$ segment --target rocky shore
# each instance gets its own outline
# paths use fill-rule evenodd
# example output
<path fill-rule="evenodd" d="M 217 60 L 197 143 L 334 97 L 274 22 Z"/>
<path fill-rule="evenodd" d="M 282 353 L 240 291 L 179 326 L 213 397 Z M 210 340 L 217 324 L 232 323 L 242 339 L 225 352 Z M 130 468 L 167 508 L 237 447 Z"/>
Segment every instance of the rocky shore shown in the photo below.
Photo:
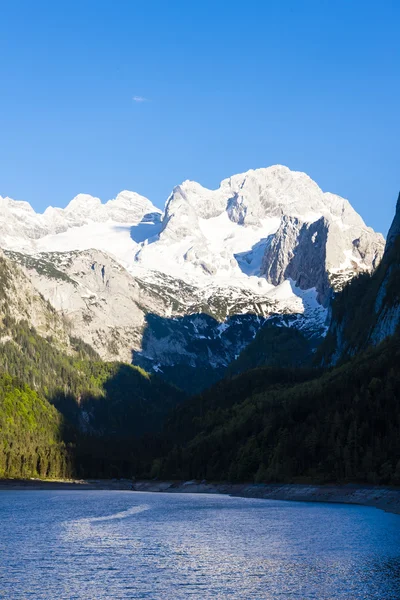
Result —
<path fill-rule="evenodd" d="M 369 506 L 400 515 L 400 489 L 375 486 L 365 486 L 356 484 L 336 485 L 278 484 L 246 484 L 212 483 L 191 481 L 183 482 L 171 482 L 144 481 L 135 483 L 133 487 L 134 491 L 181 493 L 193 493 L 226 494 L 233 496 L 265 499 L 291 501 L 336 503 L 353 504 Z"/>
<path fill-rule="evenodd" d="M 0 481 L 0 491 L 9 490 L 130 490 L 138 492 L 224 494 L 233 496 L 276 500 L 293 501 L 353 504 L 369 506 L 400 515 L 400 488 L 392 488 L 377 486 L 368 486 L 356 484 L 336 485 L 288 484 L 214 483 L 191 481 L 182 482 L 170 481 L 139 481 L 133 482 L 129 479 L 99 480 L 51 480 L 29 479 L 23 480 L 9 479 Z"/>

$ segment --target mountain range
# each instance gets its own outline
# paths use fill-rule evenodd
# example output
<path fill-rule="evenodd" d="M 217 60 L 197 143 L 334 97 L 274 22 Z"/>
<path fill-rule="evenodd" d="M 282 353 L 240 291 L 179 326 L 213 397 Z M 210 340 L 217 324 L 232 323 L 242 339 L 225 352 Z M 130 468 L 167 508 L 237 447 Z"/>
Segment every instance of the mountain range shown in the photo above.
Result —
<path fill-rule="evenodd" d="M 35 291 L 48 301 L 70 332 L 92 346 L 102 359 L 132 362 L 160 375 L 192 392 L 220 379 L 267 323 L 298 330 L 308 341 L 313 352 L 328 331 L 331 297 L 356 275 L 374 271 L 380 262 L 385 245 L 383 237 L 368 227 L 345 199 L 323 191 L 307 175 L 278 165 L 233 176 L 222 181 L 218 189 L 210 190 L 195 182 L 186 181 L 173 189 L 162 212 L 147 199 L 133 192 L 125 191 L 103 204 L 100 199 L 84 194 L 76 196 L 65 209 L 48 207 L 43 214 L 36 213 L 28 203 L 0 197 L 0 246 L 9 260 L 19 265 Z M 33 325 L 38 318 L 35 309 L 31 316 Z"/>
<path fill-rule="evenodd" d="M 103 205 L 98 199 L 79 196 L 65 209 L 49 209 L 39 216 L 26 204 L 7 199 L 1 201 L 0 301 L 0 477 L 145 477 L 247 481 L 343 481 L 400 484 L 400 379 L 398 367 L 400 356 L 400 198 L 386 245 L 381 235 L 368 228 L 346 200 L 323 192 L 307 176 L 279 166 L 231 177 L 213 192 L 189 181 L 174 189 L 163 213 L 142 197 L 126 192 Z"/>

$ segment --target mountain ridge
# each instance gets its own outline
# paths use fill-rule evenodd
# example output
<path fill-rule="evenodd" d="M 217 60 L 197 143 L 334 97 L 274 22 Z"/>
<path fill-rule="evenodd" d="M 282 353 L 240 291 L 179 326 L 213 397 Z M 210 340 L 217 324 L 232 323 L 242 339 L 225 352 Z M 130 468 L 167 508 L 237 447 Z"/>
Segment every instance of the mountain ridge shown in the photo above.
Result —
<path fill-rule="evenodd" d="M 125 190 L 104 204 L 99 198 L 83 194 L 76 196 L 64 209 L 49 207 L 41 214 L 36 214 L 28 203 L 0 198 L 0 246 L 23 265 L 25 273 L 40 293 L 74 324 L 74 331 L 95 348 L 104 359 L 130 361 L 132 356 L 145 357 L 147 368 L 164 370 L 158 359 L 148 363 L 149 357 L 163 356 L 171 331 L 181 350 L 181 365 L 204 368 L 204 364 L 193 363 L 191 338 L 182 317 L 199 314 L 211 329 L 203 333 L 211 364 L 221 364 L 214 342 L 218 327 L 206 315 L 228 325 L 232 316 L 250 314 L 253 318 L 241 320 L 251 327 L 244 337 L 248 342 L 271 316 L 294 315 L 292 319 L 283 319 L 280 324 L 324 336 L 331 293 L 359 273 L 374 270 L 383 254 L 384 238 L 366 225 L 347 200 L 323 191 L 308 175 L 277 165 L 231 176 L 223 180 L 215 191 L 188 180 L 175 187 L 167 200 L 164 213 L 143 196 Z M 182 319 L 180 332 L 172 321 L 163 331 L 170 331 L 165 339 L 148 330 L 156 321 L 146 321 L 146 314 L 153 314 L 165 320 Z M 221 335 L 227 341 L 223 351 L 234 361 L 244 346 L 227 327 Z"/>

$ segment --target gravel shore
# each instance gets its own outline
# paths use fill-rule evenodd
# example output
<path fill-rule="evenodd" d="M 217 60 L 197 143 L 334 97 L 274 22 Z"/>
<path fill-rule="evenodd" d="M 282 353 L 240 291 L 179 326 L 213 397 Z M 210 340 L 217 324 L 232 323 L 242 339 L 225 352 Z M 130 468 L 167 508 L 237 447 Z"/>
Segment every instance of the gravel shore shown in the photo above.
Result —
<path fill-rule="evenodd" d="M 168 481 L 138 481 L 133 483 L 129 479 L 113 480 L 49 480 L 29 479 L 23 480 L 9 479 L 0 481 L 0 491 L 14 490 L 130 490 L 141 492 L 224 494 L 240 497 L 293 501 L 355 504 L 369 506 L 400 515 L 400 488 L 392 488 L 377 486 L 365 486 L 356 484 L 338 485 L 286 484 L 248 484 L 214 483 L 191 481 L 182 482 Z"/>
<path fill-rule="evenodd" d="M 375 486 L 364 486 L 355 484 L 339 485 L 276 484 L 255 484 L 201 483 L 193 481 L 187 482 L 169 482 L 146 481 L 134 483 L 134 491 L 181 493 L 195 493 L 226 494 L 234 496 L 277 500 L 311 502 L 355 504 L 375 507 L 391 513 L 400 514 L 400 489 Z"/>

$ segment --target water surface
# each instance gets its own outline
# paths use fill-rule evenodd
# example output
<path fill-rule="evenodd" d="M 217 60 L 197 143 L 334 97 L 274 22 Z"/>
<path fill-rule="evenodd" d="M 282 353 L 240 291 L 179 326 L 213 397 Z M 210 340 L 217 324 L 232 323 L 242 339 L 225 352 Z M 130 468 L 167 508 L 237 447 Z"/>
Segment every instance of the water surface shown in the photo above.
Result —
<path fill-rule="evenodd" d="M 274 501 L 191 494 L 158 494 L 117 491 L 31 491 L 0 491 L 0 599 L 67 600 L 115 600 L 132 598 L 173 599 L 198 598 L 331 600 L 336 599 L 355 600 L 359 599 L 398 600 L 400 596 L 400 517 L 367 507 Z"/>

